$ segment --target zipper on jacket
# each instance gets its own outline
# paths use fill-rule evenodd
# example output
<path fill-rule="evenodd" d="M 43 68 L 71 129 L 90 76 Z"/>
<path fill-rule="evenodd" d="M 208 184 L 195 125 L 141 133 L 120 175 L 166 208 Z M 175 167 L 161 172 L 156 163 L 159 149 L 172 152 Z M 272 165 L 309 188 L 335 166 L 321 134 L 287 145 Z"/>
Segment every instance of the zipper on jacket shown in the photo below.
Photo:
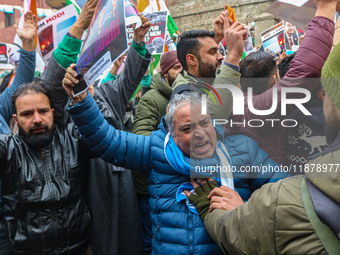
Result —
<path fill-rule="evenodd" d="M 41 155 L 43 159 L 42 169 L 44 178 L 46 183 L 48 184 L 52 184 L 51 176 L 49 171 L 48 168 L 46 170 L 46 165 L 47 165 L 46 161 L 45 157 L 46 159 L 46 154 L 44 150 L 44 148 L 42 148 L 41 151 Z M 51 195 L 52 193 L 55 197 L 55 198 L 57 197 L 55 193 L 53 192 L 52 191 L 50 187 L 48 188 Z"/>
<path fill-rule="evenodd" d="M 49 171 L 48 165 L 48 163 L 46 159 L 46 154 L 44 148 L 42 148 L 41 151 L 41 155 L 43 160 L 42 165 L 42 170 L 45 181 L 48 187 L 48 190 L 52 197 L 52 194 L 56 200 L 57 197 L 57 194 L 51 189 L 52 181 L 51 175 Z M 58 235 L 58 228 L 56 225 L 56 213 L 52 213 L 52 217 L 49 218 L 52 219 L 51 226 L 51 227 L 54 231 L 56 238 Z"/>
<path fill-rule="evenodd" d="M 189 239 L 190 253 L 188 254 L 192 255 L 194 254 L 193 251 L 193 227 L 192 220 L 193 222 L 192 215 L 192 214 L 189 210 L 188 215 L 188 221 L 189 235 Z"/>

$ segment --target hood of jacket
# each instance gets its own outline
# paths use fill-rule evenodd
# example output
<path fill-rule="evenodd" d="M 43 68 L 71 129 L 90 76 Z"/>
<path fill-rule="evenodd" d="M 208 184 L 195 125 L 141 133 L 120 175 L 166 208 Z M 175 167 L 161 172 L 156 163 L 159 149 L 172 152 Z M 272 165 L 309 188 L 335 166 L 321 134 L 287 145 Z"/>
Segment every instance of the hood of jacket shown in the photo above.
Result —
<path fill-rule="evenodd" d="M 158 72 L 157 74 L 153 76 L 150 87 L 152 89 L 154 89 L 160 92 L 165 98 L 170 99 L 170 96 L 172 92 L 172 88 L 164 81 L 163 81 L 162 77 L 161 72 Z"/>
<path fill-rule="evenodd" d="M 173 84 L 172 88 L 174 89 L 180 85 L 187 84 L 193 84 L 197 85 L 200 84 L 199 80 L 194 77 L 194 76 L 189 75 L 187 71 L 183 70 L 178 74 L 178 75 L 176 79 Z"/>

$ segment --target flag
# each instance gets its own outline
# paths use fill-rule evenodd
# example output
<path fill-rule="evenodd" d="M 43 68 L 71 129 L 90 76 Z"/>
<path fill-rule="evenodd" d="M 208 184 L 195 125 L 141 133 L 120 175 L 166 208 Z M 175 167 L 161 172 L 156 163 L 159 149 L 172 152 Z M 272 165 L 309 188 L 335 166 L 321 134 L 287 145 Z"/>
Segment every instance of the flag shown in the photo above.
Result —
<path fill-rule="evenodd" d="M 73 4 L 75 7 L 78 13 L 79 14 L 80 14 L 82 7 L 81 3 L 82 4 L 81 0 L 80 3 L 78 0 L 78 2 L 75 0 L 66 0 L 66 6 L 71 5 L 69 4 Z"/>
<path fill-rule="evenodd" d="M 18 27 L 19 27 L 20 30 L 23 27 L 24 23 L 24 15 L 27 11 L 31 11 L 34 16 L 35 14 L 37 20 L 38 18 L 37 9 L 36 0 L 24 0 L 23 10 L 20 18 Z M 22 47 L 22 42 L 18 35 L 16 33 L 14 40 L 14 44 L 16 44 Z M 37 44 L 37 35 L 36 33 L 35 42 L 35 47 Z"/>
<path fill-rule="evenodd" d="M 236 16 L 234 8 L 232 8 L 228 5 L 227 4 L 227 9 L 229 13 L 229 18 L 233 21 L 231 22 L 236 22 Z"/>

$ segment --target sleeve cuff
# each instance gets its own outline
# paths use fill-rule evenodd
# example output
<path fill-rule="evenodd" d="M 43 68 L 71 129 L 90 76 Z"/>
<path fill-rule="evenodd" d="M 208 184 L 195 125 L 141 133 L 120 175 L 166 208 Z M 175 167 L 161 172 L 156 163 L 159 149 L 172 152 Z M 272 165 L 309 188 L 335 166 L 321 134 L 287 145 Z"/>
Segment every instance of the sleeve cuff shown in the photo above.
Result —
<path fill-rule="evenodd" d="M 145 44 L 144 46 L 140 46 L 136 44 L 132 41 L 131 46 L 132 44 L 132 46 L 142 57 L 146 57 L 146 54 L 147 50 Z"/>
<path fill-rule="evenodd" d="M 234 70 L 238 72 L 240 72 L 240 67 L 229 63 L 224 61 L 224 64 Z"/>

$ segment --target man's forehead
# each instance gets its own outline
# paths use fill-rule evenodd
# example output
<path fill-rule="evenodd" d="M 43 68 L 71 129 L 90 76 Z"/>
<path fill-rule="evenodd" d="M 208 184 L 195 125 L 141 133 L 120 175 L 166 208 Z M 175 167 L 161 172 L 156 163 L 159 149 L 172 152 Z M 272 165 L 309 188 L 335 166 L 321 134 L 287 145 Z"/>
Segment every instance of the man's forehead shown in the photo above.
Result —
<path fill-rule="evenodd" d="M 38 94 L 30 94 L 19 96 L 16 100 L 16 104 L 15 104 L 18 111 L 18 106 L 22 112 L 24 109 L 28 109 L 43 108 L 50 107 L 49 99 L 48 98 L 45 94 L 40 93 Z"/>
<path fill-rule="evenodd" d="M 220 48 L 219 47 L 214 39 L 210 37 L 200 37 L 198 38 L 201 44 L 201 49 L 207 50 L 207 51 L 213 48 L 216 49 Z"/>
<path fill-rule="evenodd" d="M 191 104 L 187 103 L 189 104 L 185 104 L 176 109 L 175 112 L 174 116 L 177 120 L 176 121 L 191 123 L 200 121 L 206 118 L 209 118 L 209 115 L 202 115 L 201 110 L 201 105 L 196 103 L 195 104 Z"/>

